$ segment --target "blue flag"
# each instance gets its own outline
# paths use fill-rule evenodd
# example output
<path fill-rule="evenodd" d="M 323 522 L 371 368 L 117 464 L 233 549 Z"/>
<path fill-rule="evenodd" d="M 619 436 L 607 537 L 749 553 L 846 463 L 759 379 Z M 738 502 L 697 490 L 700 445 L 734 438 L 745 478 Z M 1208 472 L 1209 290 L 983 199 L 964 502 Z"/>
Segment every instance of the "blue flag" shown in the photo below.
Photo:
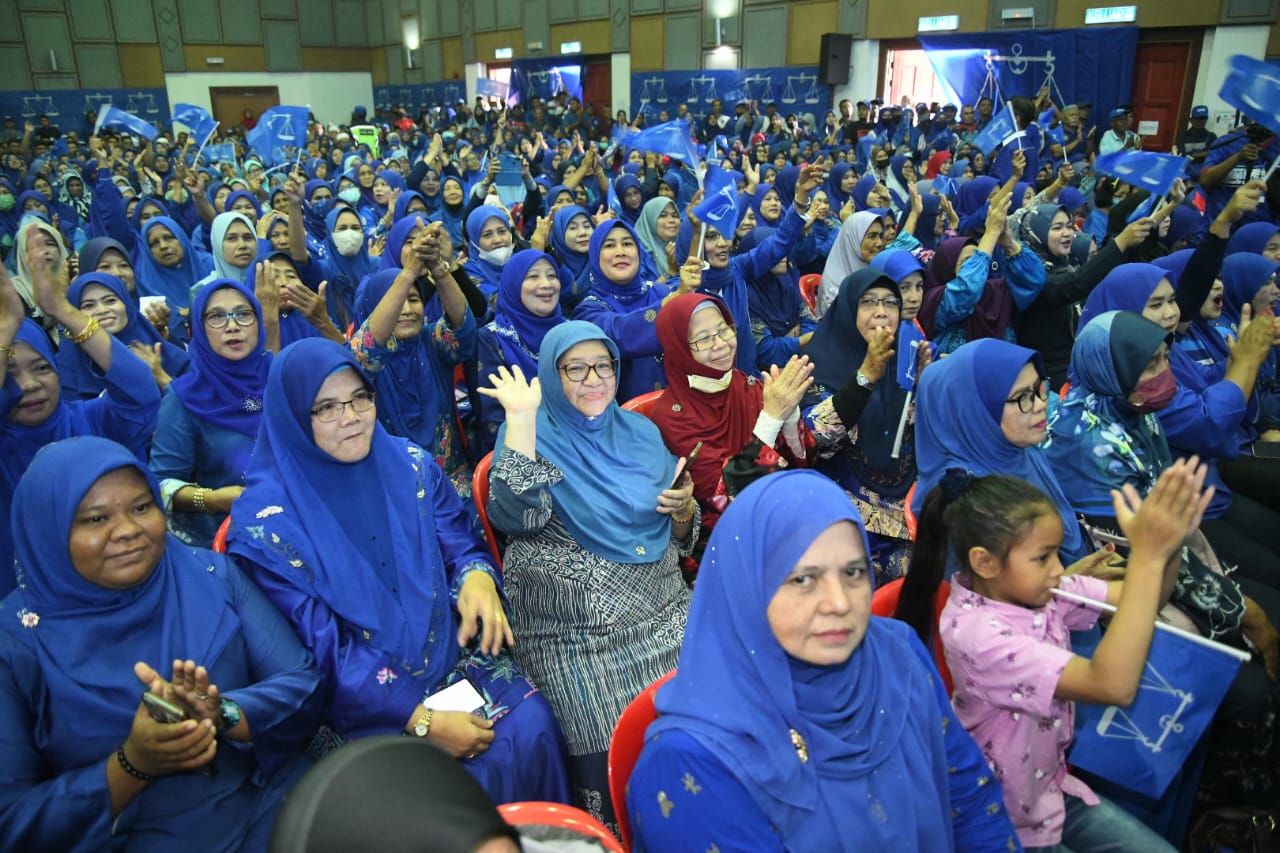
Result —
<path fill-rule="evenodd" d="M 933 179 L 933 188 L 938 194 L 954 200 L 958 191 L 955 179 L 943 175 L 939 175 Z"/>
<path fill-rule="evenodd" d="M 621 144 L 628 148 L 659 153 L 675 159 L 683 160 L 691 166 L 698 161 L 697 147 L 692 135 L 690 123 L 679 118 L 623 137 Z"/>
<path fill-rule="evenodd" d="M 1165 195 L 1176 180 L 1184 175 L 1189 158 L 1151 152 L 1123 150 L 1100 156 L 1096 160 L 1094 166 L 1095 172 L 1117 178 L 1128 184 L 1148 191 L 1155 195 Z"/>
<path fill-rule="evenodd" d="M 236 163 L 236 156 L 234 143 L 228 142 L 224 143 L 206 146 L 201 156 L 208 163 L 213 164 L 221 162 L 225 162 Z"/>
<path fill-rule="evenodd" d="M 899 327 L 896 345 L 897 359 L 897 382 L 905 391 L 913 391 L 917 380 L 918 354 L 918 345 L 926 340 L 924 334 L 913 321 L 902 321 Z"/>
<path fill-rule="evenodd" d="M 1219 97 L 1274 133 L 1280 135 L 1280 67 L 1245 55 L 1234 55 L 1229 61 L 1231 70 L 1221 86 Z"/>
<path fill-rule="evenodd" d="M 732 239 L 738 223 L 738 197 L 737 180 L 734 172 L 725 170 L 713 165 L 708 168 L 704 181 L 704 199 L 692 209 L 698 220 L 714 227 L 727 238 Z"/>
<path fill-rule="evenodd" d="M 607 208 L 618 218 L 622 218 L 622 207 L 619 199 L 616 193 L 614 181 L 610 180 L 608 184 L 607 195 Z"/>
<path fill-rule="evenodd" d="M 125 129 L 130 133 L 143 137 L 149 141 L 153 141 L 158 136 L 159 132 L 156 128 L 144 120 L 124 110 L 115 107 L 109 104 L 104 104 L 100 108 L 94 130 L 94 135 L 98 134 L 103 127 L 112 127 Z"/>
<path fill-rule="evenodd" d="M 1011 135 L 1016 132 L 1016 127 L 1008 110 L 1001 110 L 994 113 L 990 121 L 973 139 L 971 144 L 978 148 L 985 156 L 989 157 L 992 151 L 999 146 Z"/>
<path fill-rule="evenodd" d="M 199 106 L 183 103 L 179 103 L 175 105 L 172 121 L 186 125 L 191 131 L 197 147 L 204 145 L 215 131 L 219 123 L 205 110 Z"/>
<path fill-rule="evenodd" d="M 1246 654 L 1210 641 L 1158 626 L 1154 635 L 1137 697 L 1130 707 L 1078 704 L 1077 737 L 1069 759 L 1073 765 L 1154 800 L 1160 798 L 1179 772 L 1210 723 Z"/>
<path fill-rule="evenodd" d="M 289 149 L 305 148 L 307 140 L 308 118 L 309 112 L 306 107 L 290 106 L 274 106 L 262 113 L 255 128 L 247 133 L 246 139 L 250 146 L 257 152 L 267 165 L 277 165 L 290 159 Z"/>

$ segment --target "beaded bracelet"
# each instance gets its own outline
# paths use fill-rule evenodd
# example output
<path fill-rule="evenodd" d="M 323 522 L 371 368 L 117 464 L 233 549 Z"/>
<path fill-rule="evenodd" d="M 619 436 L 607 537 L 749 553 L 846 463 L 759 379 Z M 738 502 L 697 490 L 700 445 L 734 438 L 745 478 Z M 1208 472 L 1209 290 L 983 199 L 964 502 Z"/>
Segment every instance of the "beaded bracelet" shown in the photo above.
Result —
<path fill-rule="evenodd" d="M 72 342 L 78 344 L 86 342 L 101 329 L 99 321 L 95 318 L 90 318 L 84 329 L 78 334 L 72 334 L 68 330 L 68 339 Z"/>
<path fill-rule="evenodd" d="M 196 487 L 192 500 L 197 511 L 202 514 L 206 514 L 208 511 L 204 501 L 205 495 L 208 490 L 202 487 Z"/>
<path fill-rule="evenodd" d="M 118 762 L 124 771 L 131 776 L 139 781 L 148 782 L 152 780 L 153 776 L 139 770 L 130 763 L 126 757 L 122 746 L 117 749 L 116 757 Z"/>

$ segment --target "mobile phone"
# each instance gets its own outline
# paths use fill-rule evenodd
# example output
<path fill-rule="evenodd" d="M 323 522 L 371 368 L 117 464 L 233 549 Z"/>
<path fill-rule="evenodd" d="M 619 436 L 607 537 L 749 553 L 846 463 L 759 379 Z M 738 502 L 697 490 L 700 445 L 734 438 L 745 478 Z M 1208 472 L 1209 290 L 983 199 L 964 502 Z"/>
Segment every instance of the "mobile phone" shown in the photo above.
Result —
<path fill-rule="evenodd" d="M 678 463 L 670 488 L 674 488 L 681 478 L 688 467 L 696 458 L 703 446 L 703 442 L 699 441 L 682 461 Z"/>
<path fill-rule="evenodd" d="M 180 722 L 188 718 L 185 711 L 176 705 L 149 692 L 143 692 L 142 701 L 154 721 L 171 724 Z"/>
<path fill-rule="evenodd" d="M 422 703 L 425 707 L 434 711 L 457 711 L 474 715 L 480 715 L 486 705 L 486 701 L 483 696 L 470 680 L 465 678 L 426 697 Z"/>

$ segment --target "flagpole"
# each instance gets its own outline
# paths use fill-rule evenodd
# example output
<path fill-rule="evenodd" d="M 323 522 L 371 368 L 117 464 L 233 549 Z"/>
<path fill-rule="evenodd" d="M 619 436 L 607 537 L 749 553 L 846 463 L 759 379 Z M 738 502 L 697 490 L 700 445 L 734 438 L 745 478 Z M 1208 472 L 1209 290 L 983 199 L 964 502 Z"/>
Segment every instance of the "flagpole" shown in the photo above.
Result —
<path fill-rule="evenodd" d="M 1264 175 L 1261 180 L 1265 185 L 1271 177 L 1276 171 L 1278 166 L 1280 166 L 1280 156 L 1277 156 L 1273 161 Z"/>
<path fill-rule="evenodd" d="M 1014 132 L 1017 143 L 1017 149 L 1021 152 L 1022 150 L 1020 130 L 1017 123 L 1016 113 L 1014 112 L 1011 100 L 1006 102 L 1006 104 L 1009 110 L 1014 129 Z"/>
<path fill-rule="evenodd" d="M 198 148 L 193 163 L 193 168 L 199 168 L 199 159 L 205 147 L 220 125 L 220 122 L 215 122 L 215 128 L 211 130 L 204 140 Z"/>
<path fill-rule="evenodd" d="M 1249 652 L 1237 649 L 1184 630 L 1168 623 L 1156 621 L 1153 627 L 1202 646 L 1235 657 L 1244 663 L 1252 658 Z M 1117 608 L 1105 602 L 1068 592 L 1059 588 L 1054 588 L 1049 591 L 1057 597 L 1102 610 L 1109 613 L 1115 613 Z"/>
<path fill-rule="evenodd" d="M 913 402 L 914 390 L 907 392 L 894 443 L 891 454 L 891 458 L 895 459 L 899 458 L 909 412 Z"/>
<path fill-rule="evenodd" d="M 700 225 L 700 229 L 698 245 L 696 256 L 699 261 L 702 262 L 705 268 L 707 264 L 703 256 L 704 244 L 706 227 L 706 223 L 702 222 Z"/>

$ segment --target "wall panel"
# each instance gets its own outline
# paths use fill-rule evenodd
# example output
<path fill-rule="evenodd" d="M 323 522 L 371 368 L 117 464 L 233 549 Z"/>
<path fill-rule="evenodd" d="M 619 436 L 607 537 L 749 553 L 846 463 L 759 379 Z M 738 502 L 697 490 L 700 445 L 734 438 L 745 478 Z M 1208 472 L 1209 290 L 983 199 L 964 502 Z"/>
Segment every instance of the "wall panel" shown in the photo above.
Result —
<path fill-rule="evenodd" d="M 697 69 L 701 67 L 701 35 L 700 30 L 701 14 L 695 12 L 665 16 L 664 41 L 664 68 L 671 70 Z"/>
<path fill-rule="evenodd" d="M 359 0 L 335 0 L 335 27 L 336 43 L 340 46 L 368 46 L 369 42 L 363 5 Z"/>
<path fill-rule="evenodd" d="M 215 43 L 222 40 L 221 28 L 217 3 L 207 0 L 177 0 L 183 42 L 192 43 L 200 42 Z"/>
<path fill-rule="evenodd" d="M 86 87 L 118 89 L 123 87 L 121 71 L 115 44 L 108 45 L 77 45 L 77 56 L 80 85 Z"/>
<path fill-rule="evenodd" d="M 665 18 L 661 16 L 643 16 L 631 18 L 631 70 L 635 72 L 661 70 L 665 67 Z"/>
<path fill-rule="evenodd" d="M 75 73 L 75 65 L 67 19 L 61 14 L 32 13 L 23 16 L 23 26 L 24 38 L 28 51 L 28 63 L 33 74 L 65 72 Z M 51 51 L 56 58 L 57 72 L 52 68 Z"/>
<path fill-rule="evenodd" d="M 229 44 L 239 44 L 244 45 L 261 44 L 262 40 L 261 22 L 258 13 L 256 0 L 219 0 L 223 29 L 223 40 Z"/>
<path fill-rule="evenodd" d="M 74 38 L 79 42 L 113 42 L 114 38 L 107 6 L 107 0 L 68 0 L 68 13 Z"/>
<path fill-rule="evenodd" d="M 155 13 L 150 0 L 111 0 L 111 10 L 117 42 L 142 43 L 157 43 L 157 35 Z"/>
<path fill-rule="evenodd" d="M 742 68 L 764 68 L 785 66 L 787 59 L 787 44 L 788 14 L 785 6 L 754 7 L 742 14 L 743 36 Z"/>
<path fill-rule="evenodd" d="M 833 0 L 821 0 L 822 2 L 794 3 L 788 5 L 789 18 L 787 31 L 788 35 L 787 64 L 794 65 L 819 65 L 821 56 L 821 34 L 831 32 L 838 32 L 838 3 Z"/>
<path fill-rule="evenodd" d="M 265 39 L 266 67 L 268 71 L 302 71 L 301 51 L 297 26 L 294 21 L 280 21 L 264 21 L 263 26 Z"/>

